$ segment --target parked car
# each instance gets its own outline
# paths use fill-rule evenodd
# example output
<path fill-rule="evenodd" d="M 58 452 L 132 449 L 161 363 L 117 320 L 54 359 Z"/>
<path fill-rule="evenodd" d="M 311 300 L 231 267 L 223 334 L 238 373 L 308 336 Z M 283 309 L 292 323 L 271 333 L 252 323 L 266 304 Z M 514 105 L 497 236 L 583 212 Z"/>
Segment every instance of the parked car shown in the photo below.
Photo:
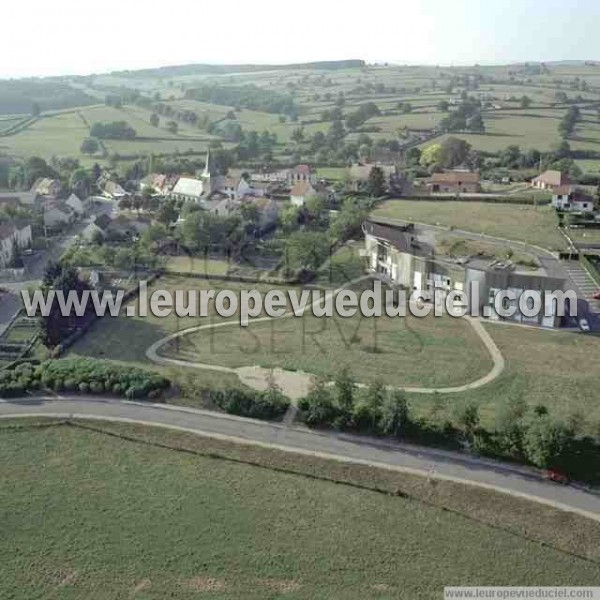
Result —
<path fill-rule="evenodd" d="M 581 319 L 579 319 L 579 324 L 578 322 L 580 329 L 584 332 L 588 332 L 590 331 L 590 327 L 588 322 L 587 319 L 583 318 Z"/>
<path fill-rule="evenodd" d="M 570 481 L 569 477 L 564 473 L 553 469 L 549 469 L 544 472 L 544 478 L 550 481 L 564 485 L 568 485 Z"/>
<path fill-rule="evenodd" d="M 600 292 L 596 294 L 593 297 L 593 299 L 598 300 L 600 300 Z"/>

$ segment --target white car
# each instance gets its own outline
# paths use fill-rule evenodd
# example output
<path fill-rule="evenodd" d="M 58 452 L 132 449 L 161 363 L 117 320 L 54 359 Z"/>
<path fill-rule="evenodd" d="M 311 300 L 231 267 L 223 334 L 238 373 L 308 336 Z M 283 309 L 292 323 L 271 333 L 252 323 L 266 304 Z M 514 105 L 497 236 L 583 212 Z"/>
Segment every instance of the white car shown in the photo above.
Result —
<path fill-rule="evenodd" d="M 587 319 L 583 318 L 579 320 L 579 325 L 580 329 L 584 332 L 588 332 L 590 331 L 590 327 L 588 322 Z"/>

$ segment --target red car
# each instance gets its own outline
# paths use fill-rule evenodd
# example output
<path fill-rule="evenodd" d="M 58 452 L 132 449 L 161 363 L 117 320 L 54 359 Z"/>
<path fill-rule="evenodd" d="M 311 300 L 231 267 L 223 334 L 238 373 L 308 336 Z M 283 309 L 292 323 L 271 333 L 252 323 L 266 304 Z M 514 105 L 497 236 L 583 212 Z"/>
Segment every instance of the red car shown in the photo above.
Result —
<path fill-rule="evenodd" d="M 562 472 L 551 469 L 549 469 L 544 472 L 544 478 L 550 481 L 564 485 L 568 485 L 570 481 L 568 476 Z"/>

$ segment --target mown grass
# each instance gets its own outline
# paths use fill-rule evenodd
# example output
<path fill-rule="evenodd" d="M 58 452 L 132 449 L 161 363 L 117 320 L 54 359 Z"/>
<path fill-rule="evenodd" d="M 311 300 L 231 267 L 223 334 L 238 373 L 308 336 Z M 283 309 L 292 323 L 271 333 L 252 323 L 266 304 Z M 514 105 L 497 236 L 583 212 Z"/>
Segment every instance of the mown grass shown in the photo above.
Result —
<path fill-rule="evenodd" d="M 542 544 L 525 528 L 517 534 L 477 521 L 477 512 L 470 518 L 412 499 L 292 474 L 127 440 L 97 432 L 64 426 L 0 432 L 2 486 L 0 512 L 4 525 L 0 553 L 3 567 L 0 596 L 17 600 L 38 597 L 82 598 L 261 598 L 438 598 L 444 585 L 594 585 L 600 574 L 600 566 L 586 555 L 584 542 L 596 526 L 552 512 L 543 536 L 555 535 L 557 529 L 564 532 L 564 540 L 571 540 L 573 526 L 582 533 L 578 541 L 580 555 Z M 112 425 L 106 429 L 154 442 L 180 445 L 183 438 Z M 514 516 L 527 507 L 536 525 L 549 508 L 525 506 L 524 501 L 501 498 L 501 502 Z M 196 451 L 211 451 L 211 442 L 196 438 Z M 467 492 L 463 489 L 463 500 L 477 507 Z M 353 479 L 346 466 L 341 480 Z M 385 476 L 378 475 L 380 486 L 385 492 Z M 245 461 L 255 458 L 245 452 Z"/>
<path fill-rule="evenodd" d="M 427 397 L 423 395 L 412 395 L 411 404 L 417 413 L 424 414 L 434 411 L 439 419 L 450 417 L 456 401 L 472 401 L 479 405 L 483 426 L 494 427 L 497 416 L 503 405 L 509 401 L 521 398 L 531 407 L 541 404 L 545 405 L 553 415 L 564 420 L 571 419 L 578 423 L 582 432 L 599 434 L 600 430 L 600 398 L 599 394 L 600 352 L 600 340 L 594 336 L 562 331 L 551 331 L 518 326 L 489 323 L 484 325 L 506 359 L 505 371 L 493 382 L 478 389 L 446 397 Z"/>
<path fill-rule="evenodd" d="M 191 361 L 235 367 L 257 365 L 301 370 L 331 378 L 345 365 L 357 381 L 369 382 L 379 380 L 391 385 L 422 386 L 433 385 L 442 386 L 468 382 L 486 373 L 491 367 L 491 361 L 480 341 L 465 321 L 451 318 L 432 318 L 398 317 L 364 318 L 359 314 L 352 318 L 318 318 L 310 314 L 310 301 L 304 317 L 274 320 L 240 327 L 238 314 L 230 319 L 232 325 L 189 334 L 163 347 L 162 353 Z M 87 334 L 72 346 L 68 355 L 99 357 L 149 367 L 154 365 L 144 356 L 147 347 L 168 334 L 194 326 L 222 323 L 224 319 L 217 315 L 211 301 L 207 317 L 177 317 L 173 314 L 166 317 L 131 317 L 105 318 L 98 321 Z M 149 294 L 158 289 L 174 290 L 243 290 L 256 289 L 263 294 L 277 286 L 265 284 L 245 284 L 181 277 L 167 276 L 157 281 L 149 290 Z M 193 374 L 200 380 L 219 385 L 223 374 L 204 371 Z"/>
<path fill-rule="evenodd" d="M 558 231 L 555 211 L 547 206 L 532 206 L 464 201 L 393 200 L 385 202 L 372 213 L 373 217 L 393 218 L 444 226 L 502 238 L 525 242 L 551 249 L 563 249 L 567 243 Z"/>

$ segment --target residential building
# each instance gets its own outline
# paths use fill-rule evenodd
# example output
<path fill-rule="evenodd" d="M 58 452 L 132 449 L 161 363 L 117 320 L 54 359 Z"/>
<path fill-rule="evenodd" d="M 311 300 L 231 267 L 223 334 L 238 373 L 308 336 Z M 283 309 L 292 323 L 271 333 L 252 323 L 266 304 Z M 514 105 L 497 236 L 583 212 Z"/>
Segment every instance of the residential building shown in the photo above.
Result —
<path fill-rule="evenodd" d="M 293 187 L 296 183 L 305 182 L 311 184 L 315 184 L 317 181 L 316 171 L 306 164 L 301 164 L 287 171 L 287 181 L 289 188 Z"/>
<path fill-rule="evenodd" d="M 413 290 L 435 293 L 434 303 L 443 303 L 450 291 L 465 292 L 469 311 L 473 310 L 481 316 L 496 320 L 504 319 L 493 310 L 495 296 L 501 291 L 512 290 L 517 298 L 512 304 L 517 308 L 509 320 L 523 323 L 540 325 L 546 327 L 559 327 L 562 322 L 555 305 L 553 314 L 546 315 L 543 311 L 538 315 L 532 317 L 524 315 L 518 308 L 518 298 L 526 289 L 540 292 L 543 307 L 548 294 L 557 290 L 566 291 L 566 281 L 559 269 L 552 271 L 549 265 L 534 270 L 520 269 L 508 260 L 503 261 L 477 256 L 457 259 L 438 255 L 433 245 L 424 240 L 414 225 L 392 226 L 367 220 L 363 225 L 366 253 L 369 270 L 384 282 L 397 289 L 405 289 L 409 295 Z M 477 291 L 472 293 L 472 283 Z"/>
<path fill-rule="evenodd" d="M 12 204 L 16 201 L 21 204 L 27 206 L 32 206 L 36 204 L 37 193 L 30 191 L 15 191 L 13 192 L 4 192 L 0 193 L 0 202 L 8 202 Z"/>
<path fill-rule="evenodd" d="M 375 167 L 379 168 L 383 173 L 385 186 L 388 189 L 398 187 L 399 183 L 399 175 L 395 164 L 387 164 L 375 162 L 369 163 L 356 163 L 350 166 L 348 172 L 347 187 L 352 191 L 358 191 L 364 188 L 368 183 L 372 169 Z"/>
<path fill-rule="evenodd" d="M 552 194 L 552 206 L 559 210 L 574 212 L 593 212 L 595 208 L 595 198 L 585 191 L 574 186 L 560 186 L 554 188 Z"/>
<path fill-rule="evenodd" d="M 287 183 L 289 175 L 289 169 L 282 169 L 277 171 L 263 172 L 255 172 L 251 174 L 251 182 L 272 183 Z"/>
<path fill-rule="evenodd" d="M 306 181 L 299 181 L 293 185 L 290 194 L 290 199 L 291 203 L 295 206 L 304 206 L 308 198 L 317 194 L 317 192 L 310 182 Z"/>
<path fill-rule="evenodd" d="M 116 181 L 109 180 L 104 183 L 103 192 L 104 196 L 115 200 L 119 200 L 129 195 Z"/>
<path fill-rule="evenodd" d="M 151 188 L 158 194 L 167 196 L 172 191 L 179 178 L 177 175 L 170 175 L 155 173 L 151 173 L 140 181 L 140 190 L 142 191 L 146 188 Z"/>
<path fill-rule="evenodd" d="M 30 247 L 32 240 L 31 226 L 28 224 L 0 224 L 0 268 L 6 268 L 13 257 L 15 249 L 22 250 Z"/>
<path fill-rule="evenodd" d="M 86 198 L 85 200 L 81 200 L 76 194 L 72 193 L 69 197 L 65 202 L 66 206 L 67 205 L 74 211 L 75 215 L 79 217 L 84 216 L 89 209 L 91 204 L 90 198 Z"/>
<path fill-rule="evenodd" d="M 553 190 L 556 188 L 560 188 L 571 185 L 571 181 L 568 176 L 560 171 L 554 170 L 548 170 L 536 177 L 531 182 L 531 186 L 541 190 Z"/>
<path fill-rule="evenodd" d="M 427 186 L 432 193 L 452 193 L 456 194 L 465 193 L 477 193 L 481 191 L 480 182 L 480 174 L 474 172 L 459 170 L 452 170 L 439 173 L 434 173 L 427 181 Z"/>
<path fill-rule="evenodd" d="M 47 210 L 44 210 L 43 217 L 44 226 L 48 228 L 59 228 L 72 222 L 74 217 L 74 212 L 72 208 L 65 203 L 61 204 L 57 204 L 48 208 Z"/>
<path fill-rule="evenodd" d="M 32 192 L 38 195 L 51 197 L 56 198 L 60 193 L 62 188 L 61 184 L 59 180 L 45 177 L 46 178 L 38 178 L 32 186 L 31 191 Z"/>

